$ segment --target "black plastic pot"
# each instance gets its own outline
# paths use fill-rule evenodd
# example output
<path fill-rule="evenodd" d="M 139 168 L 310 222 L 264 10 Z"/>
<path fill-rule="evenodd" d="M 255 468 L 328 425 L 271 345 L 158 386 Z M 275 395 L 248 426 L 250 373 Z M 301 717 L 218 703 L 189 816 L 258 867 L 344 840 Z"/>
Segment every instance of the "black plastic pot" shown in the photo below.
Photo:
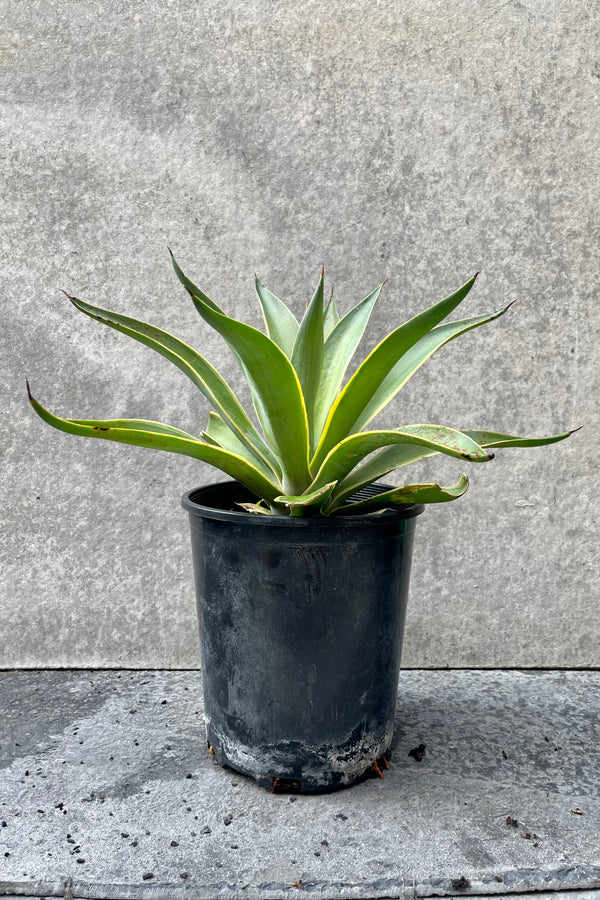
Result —
<path fill-rule="evenodd" d="M 236 508 L 236 502 L 256 499 L 237 482 L 226 482 L 188 491 L 181 500 L 190 517 L 197 600 L 208 743 L 218 762 L 254 777 L 262 786 L 307 791 L 328 790 L 359 781 L 389 749 L 392 735 L 415 523 L 422 505 L 373 515 L 320 519 L 259 516 Z"/>

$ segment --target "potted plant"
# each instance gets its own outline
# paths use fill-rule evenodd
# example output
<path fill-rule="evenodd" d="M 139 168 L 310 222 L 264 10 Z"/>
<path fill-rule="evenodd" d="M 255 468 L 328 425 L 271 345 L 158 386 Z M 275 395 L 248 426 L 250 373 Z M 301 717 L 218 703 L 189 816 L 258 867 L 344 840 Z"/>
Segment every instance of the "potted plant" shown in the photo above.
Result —
<path fill-rule="evenodd" d="M 341 318 L 332 295 L 325 303 L 323 271 L 300 323 L 286 305 L 256 279 L 255 286 L 265 320 L 266 333 L 230 317 L 186 276 L 172 257 L 174 269 L 202 318 L 226 340 L 249 383 L 257 422 L 245 412 L 232 389 L 203 356 L 172 335 L 149 324 L 68 297 L 78 310 L 150 347 L 178 366 L 215 407 L 200 438 L 166 424 L 136 419 L 78 420 L 55 417 L 28 393 L 33 409 L 50 425 L 69 433 L 184 454 L 212 464 L 234 480 L 188 491 L 181 500 L 190 517 L 200 631 L 208 745 L 218 762 L 246 773 L 272 789 L 321 790 L 351 784 L 373 771 L 380 775 L 391 743 L 415 521 L 425 504 L 455 500 L 469 487 L 465 474 L 452 486 L 429 484 L 381 485 L 378 480 L 406 464 L 440 453 L 473 463 L 492 460 L 491 448 L 540 446 L 565 439 L 571 432 L 539 439 L 423 423 L 389 430 L 368 430 L 369 423 L 393 398 L 410 377 L 440 346 L 504 314 L 509 307 L 484 315 L 444 322 L 475 284 L 476 275 L 449 296 L 392 331 L 368 355 L 345 384 L 344 377 L 384 284 L 380 285 Z"/>

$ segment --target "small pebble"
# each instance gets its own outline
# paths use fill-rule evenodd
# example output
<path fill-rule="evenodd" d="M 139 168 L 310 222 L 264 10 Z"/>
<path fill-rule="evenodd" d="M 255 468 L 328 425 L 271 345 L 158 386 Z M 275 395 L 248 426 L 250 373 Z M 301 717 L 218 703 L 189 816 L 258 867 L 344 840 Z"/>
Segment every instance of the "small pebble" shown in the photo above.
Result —
<path fill-rule="evenodd" d="M 170 844 L 171 847 L 175 847 L 179 846 L 179 843 L 177 841 L 173 840 L 172 840 Z"/>
<path fill-rule="evenodd" d="M 226 826 L 230 825 L 233 820 L 233 819 L 232 815 L 226 815 L 223 820 L 223 821 Z"/>
<path fill-rule="evenodd" d="M 154 874 L 152 872 L 148 872 L 143 874 L 142 878 L 146 881 L 154 878 Z"/>

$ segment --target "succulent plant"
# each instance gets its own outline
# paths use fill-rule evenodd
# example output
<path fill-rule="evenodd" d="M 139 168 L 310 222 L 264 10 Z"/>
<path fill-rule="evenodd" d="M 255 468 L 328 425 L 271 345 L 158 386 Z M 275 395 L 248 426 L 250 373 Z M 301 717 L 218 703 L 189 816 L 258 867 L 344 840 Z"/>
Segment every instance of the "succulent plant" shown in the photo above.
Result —
<path fill-rule="evenodd" d="M 325 303 L 323 271 L 300 323 L 287 306 L 256 279 L 255 286 L 266 326 L 266 333 L 231 317 L 185 276 L 171 253 L 174 269 L 202 318 L 226 340 L 249 384 L 258 426 L 245 411 L 230 386 L 202 355 L 166 331 L 124 315 L 107 311 L 73 297 L 68 297 L 78 310 L 152 348 L 180 368 L 215 407 L 200 438 L 169 425 L 140 419 L 78 420 L 59 418 L 48 411 L 29 394 L 30 403 L 41 418 L 56 428 L 69 433 L 183 454 L 206 461 L 246 486 L 256 497 L 256 502 L 242 505 L 258 515 L 333 516 L 369 513 L 407 503 L 432 503 L 454 500 L 465 492 L 469 483 L 465 474 L 455 485 L 407 484 L 363 500 L 350 500 L 360 490 L 403 465 L 440 453 L 471 462 L 486 462 L 493 458 L 490 448 L 539 446 L 563 440 L 573 432 L 539 438 L 527 438 L 483 430 L 467 430 L 432 424 L 409 425 L 389 430 L 365 430 L 431 354 L 453 339 L 503 315 L 509 306 L 489 314 L 443 323 L 472 289 L 476 274 L 456 291 L 395 329 L 372 350 L 344 385 L 344 377 L 384 284 L 378 286 L 344 316 L 339 316 L 333 296 Z"/>

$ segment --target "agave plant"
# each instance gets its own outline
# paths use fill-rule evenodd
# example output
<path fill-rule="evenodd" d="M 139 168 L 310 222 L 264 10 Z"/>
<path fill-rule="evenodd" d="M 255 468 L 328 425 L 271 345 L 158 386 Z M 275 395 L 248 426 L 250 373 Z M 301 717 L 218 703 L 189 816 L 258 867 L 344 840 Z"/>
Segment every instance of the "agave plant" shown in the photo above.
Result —
<path fill-rule="evenodd" d="M 465 492 L 469 483 L 465 474 L 455 485 L 408 484 L 353 503 L 351 498 L 360 490 L 401 466 L 440 453 L 472 462 L 487 462 L 493 458 L 490 448 L 539 446 L 563 440 L 573 432 L 540 438 L 528 438 L 491 431 L 458 429 L 434 424 L 408 425 L 389 430 L 367 430 L 367 426 L 432 354 L 449 341 L 503 315 L 509 309 L 441 324 L 473 288 L 477 274 L 456 291 L 394 330 L 375 347 L 344 385 L 344 377 L 384 284 L 378 286 L 344 316 L 339 316 L 333 296 L 324 302 L 324 271 L 300 323 L 287 306 L 256 279 L 255 286 L 266 326 L 266 333 L 230 317 L 184 274 L 171 253 L 174 269 L 202 318 L 225 339 L 247 379 L 260 429 L 251 419 L 228 384 L 202 355 L 174 336 L 147 323 L 96 307 L 74 297 L 68 297 L 78 310 L 152 348 L 180 368 L 215 407 L 200 438 L 169 425 L 140 419 L 80 420 L 59 418 L 48 411 L 29 394 L 30 403 L 41 418 L 56 428 L 69 433 L 183 454 L 206 461 L 246 486 L 256 497 L 256 503 L 243 504 L 248 511 L 264 515 L 325 516 L 365 514 L 407 503 L 432 503 L 454 500 Z"/>

